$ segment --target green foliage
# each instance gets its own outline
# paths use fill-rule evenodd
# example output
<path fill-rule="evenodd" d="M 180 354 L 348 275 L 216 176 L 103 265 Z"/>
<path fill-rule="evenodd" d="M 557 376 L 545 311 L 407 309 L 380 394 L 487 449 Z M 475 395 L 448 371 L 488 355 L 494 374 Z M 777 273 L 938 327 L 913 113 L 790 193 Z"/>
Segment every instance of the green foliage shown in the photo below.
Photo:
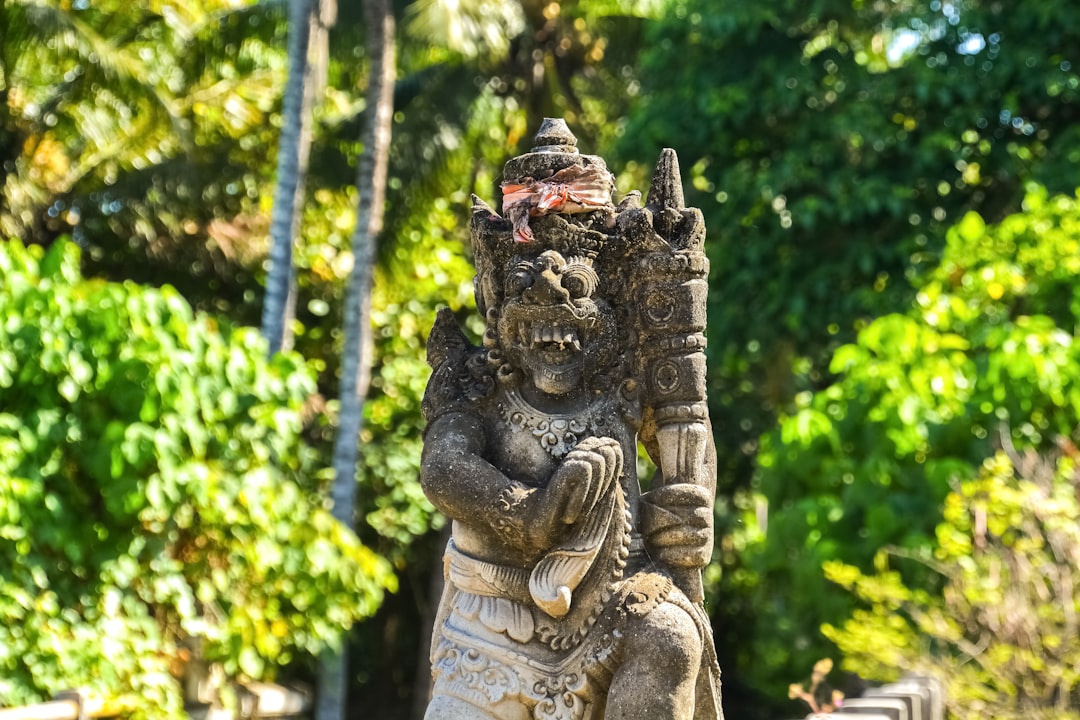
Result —
<path fill-rule="evenodd" d="M 972 477 L 999 434 L 1018 448 L 1041 448 L 1080 424 L 1080 346 L 1071 330 L 1080 322 L 1080 291 L 1073 280 L 1080 267 L 1080 202 L 1065 196 L 1050 197 L 1035 187 L 1025 200 L 1025 211 L 990 227 L 972 212 L 949 231 L 941 265 L 915 281 L 915 302 L 906 314 L 885 316 L 870 323 L 852 344 L 837 349 L 831 367 L 838 381 L 821 392 L 799 396 L 796 410 L 763 440 L 758 481 L 768 504 L 768 526 L 763 542 L 753 548 L 749 564 L 761 574 L 758 601 L 763 631 L 753 651 L 773 662 L 805 665 L 824 652 L 815 639 L 819 623 L 840 620 L 850 607 L 850 599 L 836 594 L 825 582 L 819 568 L 836 559 L 863 569 L 870 566 L 878 549 L 889 545 L 913 550 L 930 546 L 946 495 L 956 480 Z"/>
<path fill-rule="evenodd" d="M 1080 560 L 1080 474 L 1076 469 L 1077 450 L 1066 441 L 1066 455 L 1055 461 L 1027 451 L 1023 456 L 1000 452 L 985 462 L 977 477 L 959 484 L 945 499 L 943 521 L 936 529 L 937 548 L 916 553 L 914 558 L 941 575 L 943 592 L 932 594 L 908 588 L 895 570 L 865 574 L 856 567 L 837 562 L 825 563 L 826 576 L 858 597 L 862 606 L 840 627 L 826 624 L 822 631 L 842 649 L 845 668 L 868 678 L 890 680 L 902 669 L 932 673 L 946 681 L 950 714 L 957 718 L 1080 718 L 1080 643 L 1076 635 L 1080 595 L 1074 576 Z"/>
<path fill-rule="evenodd" d="M 429 205 L 426 214 L 412 219 L 402 228 L 404 235 L 398 238 L 391 257 L 378 269 L 372 298 L 378 360 L 372 380 L 373 391 L 365 407 L 361 476 L 362 509 L 369 525 L 392 543 L 383 549 L 395 562 L 403 562 L 402 549 L 432 528 L 439 529 L 444 522 L 424 495 L 418 481 L 423 427 L 420 404 L 430 371 L 426 361 L 425 344 L 437 307 L 445 305 L 470 316 L 464 323 L 478 335 L 481 331 L 472 300 L 472 270 L 457 234 L 460 218 L 448 199 L 440 198 Z M 460 189 L 453 197 L 463 202 Z"/>
<path fill-rule="evenodd" d="M 0 156 L 6 169 L 0 228 L 28 242 L 46 244 L 69 232 L 83 249 L 86 274 L 174 287 L 191 305 L 248 325 L 257 322 L 281 88 L 285 75 L 284 3 L 186 2 L 131 3 L 18 0 L 0 4 Z M 464 3 L 452 22 L 479 23 L 455 46 L 408 22 L 421 11 L 446 11 L 428 2 L 399 14 L 400 52 L 386 225 L 380 244 L 373 301 L 376 346 L 361 449 L 358 533 L 418 586 L 404 589 L 401 605 L 409 612 L 426 600 L 431 542 L 415 542 L 442 522 L 416 484 L 422 422 L 418 404 L 428 372 L 423 343 L 438 305 L 448 303 L 475 334 L 479 328 L 471 310 L 471 274 L 465 240 L 470 191 L 492 202 L 503 161 L 528 144 L 543 115 L 569 116 L 589 153 L 619 125 L 609 121 L 624 105 L 644 16 L 659 16 L 661 3 L 650 0 L 629 4 L 605 3 L 513 4 L 488 17 Z M 302 236 L 297 254 L 299 292 L 296 349 L 318 373 L 318 394 L 311 397 L 305 434 L 317 456 L 304 460 L 312 468 L 329 459 L 336 417 L 337 378 L 344 281 L 352 261 L 349 238 L 356 217 L 355 164 L 364 149 L 357 141 L 369 69 L 359 5 L 341 4 L 331 36 L 329 86 L 317 109 Z M 407 613 L 359 629 L 378 669 L 402 684 L 399 668 L 387 664 L 383 626 L 416 623 Z M 515 31 L 511 42 L 490 41 L 499 24 Z M 305 492 L 317 490 L 313 473 L 303 472 Z M 429 31 L 453 33 L 454 25 L 429 27 Z"/>
<path fill-rule="evenodd" d="M 258 200 L 273 170 L 271 149 L 276 139 L 273 117 L 285 72 L 284 35 L 274 3 L 237 3 L 212 0 L 70 3 L 57 0 L 16 0 L 0 5 L 0 34 L 4 39 L 0 62 L 0 156 L 5 169 L 0 208 L 0 235 L 45 244 L 61 234 L 71 234 L 88 250 L 86 259 L 99 272 L 156 284 L 172 284 L 205 308 L 251 312 L 257 252 L 242 240 L 260 226 Z"/>
<path fill-rule="evenodd" d="M 374 347 L 371 387 L 366 401 L 358 471 L 360 531 L 364 539 L 400 567 L 408 562 L 412 541 L 443 523 L 420 489 L 418 479 L 423 421 L 419 406 L 430 370 L 425 359 L 425 339 L 440 304 L 461 311 L 472 304 L 472 271 L 457 233 L 464 197 L 460 189 L 452 197 L 462 205 L 455 208 L 443 197 L 427 204 L 422 213 L 401 219 L 375 273 L 371 300 Z M 336 399 L 341 347 L 341 316 L 346 281 L 353 262 L 349 234 L 355 221 L 356 194 L 352 188 L 319 188 L 304 214 L 305 233 L 296 252 L 301 303 L 297 322 L 296 351 L 315 359 L 320 369 L 320 394 Z M 338 402 L 330 400 L 312 433 L 316 446 L 328 455 L 336 425 Z"/>
<path fill-rule="evenodd" d="M 388 564 L 365 547 L 322 507 L 319 461 L 303 440 L 308 401 L 315 388 L 313 373 L 297 356 L 279 354 L 267 361 L 265 346 L 254 329 L 230 329 L 193 310 L 175 291 L 80 279 L 78 249 L 68 241 L 57 242 L 47 252 L 12 241 L 0 247 L 0 537 L 0 704 L 30 702 L 67 687 L 86 687 L 106 697 L 126 697 L 136 718 L 181 717 L 177 678 L 181 645 L 196 645 L 232 677 L 272 677 L 274 667 L 338 641 L 340 631 L 376 610 L 384 591 L 396 587 Z"/>

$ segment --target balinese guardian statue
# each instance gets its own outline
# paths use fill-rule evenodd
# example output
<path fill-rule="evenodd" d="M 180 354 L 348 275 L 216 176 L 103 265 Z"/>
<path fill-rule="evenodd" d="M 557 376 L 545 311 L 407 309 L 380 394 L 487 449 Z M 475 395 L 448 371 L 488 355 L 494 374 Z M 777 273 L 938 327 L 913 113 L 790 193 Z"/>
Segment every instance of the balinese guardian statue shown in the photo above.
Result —
<path fill-rule="evenodd" d="M 704 331 L 708 264 L 703 252 L 705 230 L 699 210 L 685 208 L 676 155 L 663 150 L 644 208 L 636 191 L 613 205 L 614 180 L 601 158 L 580 154 L 564 121 L 544 122 L 531 152 L 508 161 L 504 170 L 502 217 L 475 197 L 470 228 L 476 267 L 476 305 L 487 321 L 482 348 L 471 345 L 447 310 L 441 312 L 429 338 L 428 357 L 434 371 L 423 402 L 427 425 L 421 481 L 430 501 L 454 522 L 445 557 L 445 584 L 432 641 L 433 694 L 427 720 L 593 720 L 619 718 L 649 720 L 721 718 L 719 673 L 708 619 L 703 608 L 700 570 L 711 559 L 716 461 L 705 397 Z M 658 468 L 649 483 L 638 477 L 639 443 Z"/>

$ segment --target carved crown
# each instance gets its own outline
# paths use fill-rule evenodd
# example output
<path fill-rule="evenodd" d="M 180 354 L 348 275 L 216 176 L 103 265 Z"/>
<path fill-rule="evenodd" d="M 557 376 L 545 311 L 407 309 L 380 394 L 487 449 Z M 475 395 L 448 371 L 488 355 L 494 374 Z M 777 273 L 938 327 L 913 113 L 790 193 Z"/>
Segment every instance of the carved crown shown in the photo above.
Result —
<path fill-rule="evenodd" d="M 707 275 L 707 262 L 703 254 L 705 231 L 700 211 L 685 205 L 678 159 L 673 149 L 663 149 L 657 163 L 644 207 L 640 203 L 640 193 L 629 193 L 616 208 L 612 203 L 615 182 L 602 157 L 579 153 L 576 138 L 562 119 L 546 118 L 538 131 L 531 151 L 506 162 L 503 172 L 504 207 L 502 216 L 474 195 L 470 228 L 476 268 L 476 302 L 482 315 L 503 300 L 502 284 L 509 265 L 520 254 L 537 254 L 550 249 L 592 261 L 601 255 L 633 257 L 632 266 L 642 262 L 642 272 L 660 277 L 684 275 L 690 263 L 695 275 Z"/>

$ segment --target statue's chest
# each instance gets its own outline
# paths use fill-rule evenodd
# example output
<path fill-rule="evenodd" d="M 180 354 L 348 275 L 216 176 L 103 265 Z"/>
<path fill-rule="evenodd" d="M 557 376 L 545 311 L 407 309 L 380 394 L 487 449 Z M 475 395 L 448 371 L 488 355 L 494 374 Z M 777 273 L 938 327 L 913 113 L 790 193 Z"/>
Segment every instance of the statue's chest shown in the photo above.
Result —
<path fill-rule="evenodd" d="M 487 459 L 509 477 L 537 485 L 545 484 L 557 465 L 581 440 L 591 436 L 613 436 L 610 409 L 606 403 L 594 403 L 582 411 L 564 414 L 542 412 L 528 404 L 515 391 L 507 391 L 498 397 L 488 422 L 488 444 Z"/>

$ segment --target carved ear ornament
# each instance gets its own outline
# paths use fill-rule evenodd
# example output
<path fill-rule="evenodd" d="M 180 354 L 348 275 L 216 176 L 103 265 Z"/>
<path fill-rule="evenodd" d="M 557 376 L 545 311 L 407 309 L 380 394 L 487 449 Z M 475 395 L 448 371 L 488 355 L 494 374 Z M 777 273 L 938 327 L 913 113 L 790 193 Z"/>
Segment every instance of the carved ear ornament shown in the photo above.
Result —
<path fill-rule="evenodd" d="M 567 259 L 567 263 L 562 274 L 562 285 L 569 292 L 572 299 L 591 298 L 599 287 L 599 279 L 591 259 L 583 256 L 573 256 Z"/>

